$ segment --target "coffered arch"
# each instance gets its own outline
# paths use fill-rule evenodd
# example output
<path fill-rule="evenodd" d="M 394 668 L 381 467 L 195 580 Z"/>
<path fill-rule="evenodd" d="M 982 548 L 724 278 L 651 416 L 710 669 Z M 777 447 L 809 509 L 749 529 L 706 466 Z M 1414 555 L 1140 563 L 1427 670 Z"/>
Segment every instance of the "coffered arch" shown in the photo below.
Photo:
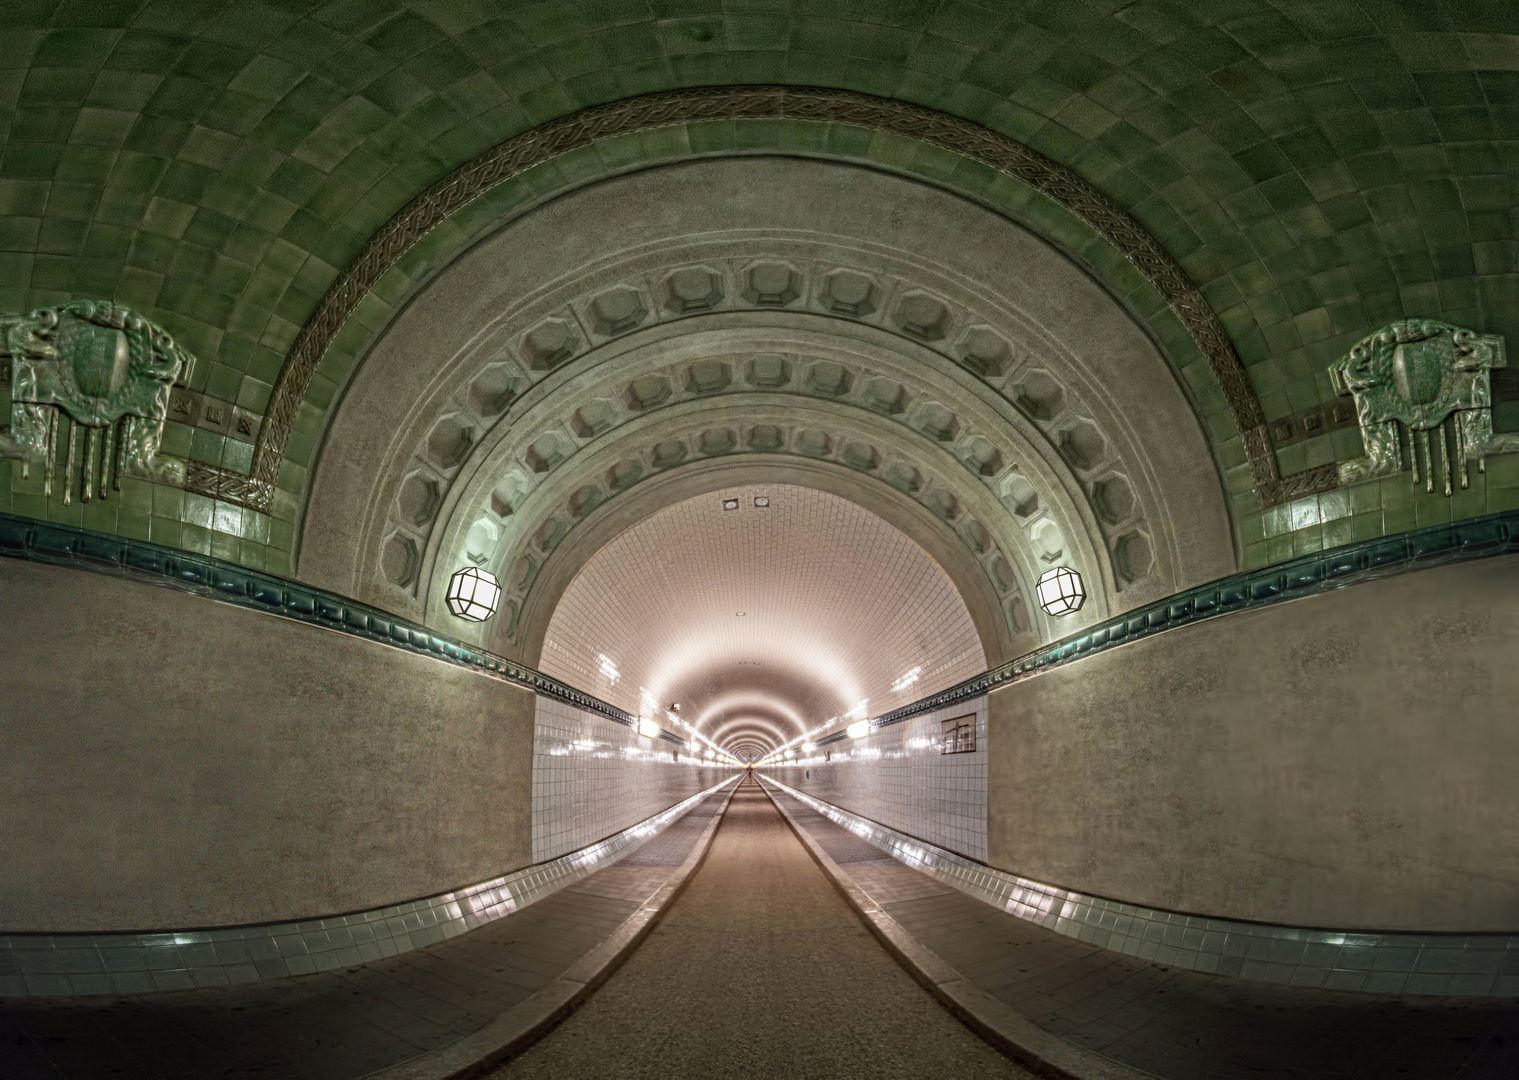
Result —
<path fill-rule="evenodd" d="M 518 525 L 517 504 L 550 482 L 575 519 L 661 465 L 657 439 L 608 462 L 614 443 L 690 412 L 734 411 L 728 421 L 713 414 L 676 455 L 714 456 L 746 450 L 828 458 L 932 498 L 931 471 L 953 476 L 939 516 L 957 520 L 967 483 L 1003 508 L 972 518 L 970 547 L 1003 550 L 991 573 L 1026 596 L 1038 558 L 1087 548 L 1086 566 L 1104 586 L 1094 610 L 1129 605 L 1233 568 L 1234 558 L 1222 490 L 1197 419 L 1157 350 L 1118 305 L 1064 257 L 1012 223 L 934 187 L 817 160 L 707 160 L 635 174 L 566 196 L 505 227 L 449 268 L 392 323 L 357 374 L 328 434 L 306 513 L 301 575 L 436 620 L 436 584 L 486 540 L 499 547 Z M 791 396 L 804 411 L 834 406 L 867 427 L 851 442 L 792 423 L 743 424 L 743 411 L 762 404 L 743 395 Z M 591 473 L 576 462 L 585 451 L 599 455 Z M 926 472 L 908 449 L 941 461 Z"/>

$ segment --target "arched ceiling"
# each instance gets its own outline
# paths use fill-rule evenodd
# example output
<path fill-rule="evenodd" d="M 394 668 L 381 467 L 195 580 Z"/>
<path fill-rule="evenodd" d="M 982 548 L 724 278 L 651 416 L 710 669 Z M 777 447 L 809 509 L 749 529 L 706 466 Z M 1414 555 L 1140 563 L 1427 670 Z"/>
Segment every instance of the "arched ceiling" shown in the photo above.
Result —
<path fill-rule="evenodd" d="M 744 464 L 765 480 L 802 467 L 913 534 L 957 582 L 997 663 L 1062 632 L 1031 605 L 1035 579 L 1052 564 L 1072 565 L 1089 578 L 1092 600 L 1073 625 L 1226 573 L 1236 564 L 1225 493 L 1193 406 L 1166 360 L 1130 314 L 1063 255 L 1018 225 L 934 186 L 837 162 L 753 156 L 689 161 L 627 174 L 558 197 L 511 221 L 438 273 L 386 327 L 349 383 L 326 437 L 303 522 L 300 574 L 306 579 L 469 636 L 481 632 L 449 617 L 442 599 L 449 576 L 467 561 L 487 566 L 504 581 L 503 609 L 480 643 L 533 664 L 561 589 L 604 540 L 586 540 L 631 505 L 660 510 L 664 480 Z"/>
<path fill-rule="evenodd" d="M 884 519 L 839 496 L 796 485 L 759 483 L 730 487 L 675 503 L 622 532 L 592 557 L 564 592 L 549 624 L 540 669 L 685 736 L 684 723 L 733 754 L 752 758 L 793 740 L 832 718 L 837 724 L 886 711 L 985 670 L 985 656 L 971 615 L 948 577 L 925 552 Z"/>
<path fill-rule="evenodd" d="M 1237 349 L 1270 430 L 1282 475 L 1356 456 L 1359 435 L 1322 411 L 1333 396 L 1323 368 L 1357 338 L 1398 316 L 1435 316 L 1491 333 L 1519 330 L 1519 271 L 1511 214 L 1519 84 L 1519 15 L 1512 4 L 1461 0 L 1090 4 L 1078 2 L 811 4 L 793 11 L 715 10 L 708 4 L 310 3 L 18 0 L 0 12 L 6 42 L 0 97 L 6 116 L 0 160 L 0 309 L 19 310 L 76 297 L 113 297 L 160 322 L 197 355 L 190 423 L 170 422 L 164 449 L 237 477 L 248 470 L 274 384 L 322 295 L 380 227 L 429 184 L 500 142 L 589 106 L 673 88 L 768 83 L 838 87 L 939 109 L 1026 144 L 1083 179 L 1149 230 L 1190 275 Z M 13 509 L 187 546 L 288 573 L 308 469 L 339 387 L 394 307 L 477 237 L 548 192 L 655 160 L 757 149 L 830 155 L 914 173 L 981 198 L 1074 251 L 1117 293 L 1149 315 L 1155 300 L 1129 266 L 1053 204 L 952 154 L 841 124 L 754 121 L 687 124 L 591 146 L 445 221 L 366 294 L 289 419 L 293 428 L 269 514 L 237 502 L 236 482 L 205 487 L 220 499 L 132 482 L 121 500 L 80 509 L 48 502 L 12 469 L 4 493 Z M 1230 484 L 1243 561 L 1252 566 L 1326 544 L 1412 526 L 1416 509 L 1381 483 L 1263 508 L 1216 386 L 1186 364 L 1187 339 L 1160 317 L 1151 328 L 1189 380 Z M 1456 514 L 1501 508 L 1515 493 L 1481 477 Z"/>

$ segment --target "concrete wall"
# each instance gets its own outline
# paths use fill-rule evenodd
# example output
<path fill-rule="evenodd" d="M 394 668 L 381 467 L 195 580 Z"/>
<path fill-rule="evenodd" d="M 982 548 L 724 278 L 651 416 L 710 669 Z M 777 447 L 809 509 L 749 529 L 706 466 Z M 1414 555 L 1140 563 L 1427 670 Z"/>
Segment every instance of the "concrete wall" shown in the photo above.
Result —
<path fill-rule="evenodd" d="M 531 862 L 530 818 L 535 695 L 441 662 L 309 626 L 171 591 L 83 572 L 0 559 L 0 607 L 6 632 L 0 686 L 0 931 L 61 931 L 183 928 L 302 918 L 380 906 L 482 880 Z"/>
<path fill-rule="evenodd" d="M 1519 928 L 1519 630 L 1519 558 L 1507 557 L 1410 574 L 1184 628 L 1086 659 L 992 694 L 989 727 L 989 856 L 993 865 L 1053 884 L 1135 903 L 1220 916 L 1311 926 L 1507 932 Z"/>

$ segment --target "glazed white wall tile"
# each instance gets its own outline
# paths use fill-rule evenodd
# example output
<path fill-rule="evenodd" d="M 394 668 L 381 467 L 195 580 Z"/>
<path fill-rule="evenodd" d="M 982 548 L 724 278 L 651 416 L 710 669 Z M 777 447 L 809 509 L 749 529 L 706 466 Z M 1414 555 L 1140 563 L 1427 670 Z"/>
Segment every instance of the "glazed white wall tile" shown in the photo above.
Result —
<path fill-rule="evenodd" d="M 532 813 L 533 861 L 542 862 L 586 846 L 647 818 L 731 776 L 734 769 L 703 762 L 690 752 L 668 741 L 641 737 L 632 729 L 594 713 L 539 696 L 535 712 Z"/>
<path fill-rule="evenodd" d="M 987 859 L 987 698 L 982 698 L 877 729 L 862 739 L 838 741 L 790 761 L 767 763 L 760 771 L 794 788 L 916 838 L 982 862 Z M 941 754 L 942 721 L 971 714 L 975 716 L 976 750 L 951 754 Z"/>

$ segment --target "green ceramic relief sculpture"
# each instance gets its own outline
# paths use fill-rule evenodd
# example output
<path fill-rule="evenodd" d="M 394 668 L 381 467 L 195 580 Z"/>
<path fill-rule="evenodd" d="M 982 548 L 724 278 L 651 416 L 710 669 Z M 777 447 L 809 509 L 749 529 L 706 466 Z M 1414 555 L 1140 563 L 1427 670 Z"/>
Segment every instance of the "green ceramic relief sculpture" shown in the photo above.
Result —
<path fill-rule="evenodd" d="M 1344 484 L 1398 473 L 1411 466 L 1414 484 L 1419 482 L 1421 449 L 1426 490 L 1433 492 L 1437 468 L 1443 478 L 1445 495 L 1451 495 L 1453 464 L 1462 488 L 1468 487 L 1468 461 L 1475 457 L 1482 472 L 1486 453 L 1509 448 L 1493 441 L 1489 371 L 1505 366 L 1505 345 L 1501 336 L 1485 335 L 1434 320 L 1414 319 L 1395 322 L 1357 343 L 1346 357 L 1328 368 L 1337 393 L 1354 397 L 1367 456 L 1338 464 L 1339 480 Z M 1401 429 L 1408 431 L 1407 466 Z"/>
<path fill-rule="evenodd" d="M 22 314 L 0 315 L 0 356 L 8 357 L 11 365 L 11 430 L 0 438 L 0 456 L 21 458 L 24 476 L 37 461 L 45 468 L 44 493 L 50 497 L 61 444 L 65 471 L 63 502 L 70 502 L 76 490 L 86 502 L 118 488 L 123 472 L 182 485 L 184 463 L 157 457 L 172 384 L 188 375 L 193 358 L 160 328 L 131 311 L 107 301 L 80 300 Z"/>

